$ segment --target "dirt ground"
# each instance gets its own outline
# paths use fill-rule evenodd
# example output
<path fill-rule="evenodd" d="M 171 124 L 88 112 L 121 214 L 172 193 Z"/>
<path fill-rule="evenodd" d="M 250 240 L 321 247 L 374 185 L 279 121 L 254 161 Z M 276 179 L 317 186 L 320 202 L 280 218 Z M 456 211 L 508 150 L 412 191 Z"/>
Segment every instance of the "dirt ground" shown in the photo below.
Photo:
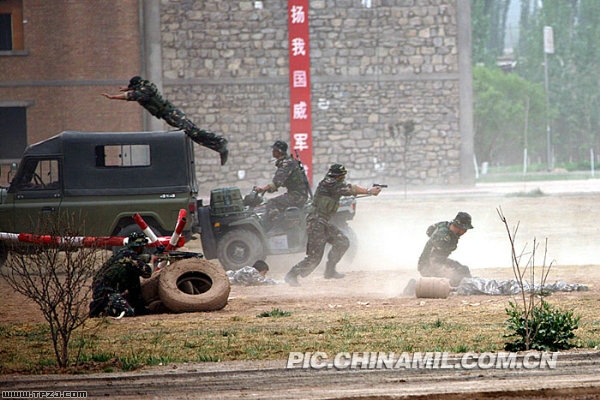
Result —
<path fill-rule="evenodd" d="M 346 279 L 335 281 L 322 279 L 325 261 L 306 279 L 300 278 L 301 288 L 292 288 L 282 282 L 283 277 L 290 267 L 303 258 L 303 254 L 271 256 L 266 260 L 270 267 L 269 277 L 283 283 L 274 286 L 252 287 L 233 286 L 226 312 L 243 314 L 267 307 L 292 308 L 299 311 L 327 307 L 346 310 L 367 305 L 357 303 L 371 302 L 369 305 L 410 301 L 400 297 L 408 279 L 418 277 L 416 262 L 426 240 L 425 230 L 431 223 L 451 219 L 459 211 L 467 211 L 472 215 L 474 228 L 460 239 L 458 249 L 450 256 L 469 266 L 473 276 L 498 279 L 513 278 L 510 257 L 510 249 L 504 225 L 499 220 L 496 209 L 501 207 L 511 227 L 519 223 L 517 247 L 531 249 L 534 237 L 540 245 L 536 265 L 542 266 L 544 239 L 548 239 L 547 265 L 554 262 L 547 282 L 558 280 L 589 285 L 594 292 L 600 288 L 600 257 L 597 252 L 600 238 L 600 209 L 597 205 L 600 194 L 572 194 L 535 197 L 477 196 L 448 195 L 440 199 L 421 198 L 404 199 L 401 193 L 373 198 L 360 199 L 356 217 L 350 224 L 359 237 L 358 250 L 353 260 L 344 257 L 337 269 L 346 274 Z M 0 322 L 43 322 L 41 315 L 33 303 L 11 290 L 5 280 L 0 280 L 0 294 L 4 303 L 0 311 Z M 200 240 L 192 240 L 186 248 L 193 251 L 201 251 Z M 454 296 L 448 304 L 465 300 Z M 185 314 L 175 317 L 186 319 Z"/>
<path fill-rule="evenodd" d="M 474 319 L 482 306 L 503 309 L 507 304 L 507 297 L 475 296 L 452 296 L 447 300 L 424 300 L 401 296 L 408 279 L 417 277 L 416 262 L 426 239 L 425 231 L 429 224 L 453 218 L 458 211 L 467 211 L 472 215 L 475 228 L 460 239 L 459 248 L 451 257 L 471 267 L 472 276 L 503 279 L 512 278 L 510 251 L 505 228 L 499 220 L 496 209 L 500 206 L 512 227 L 518 223 L 517 248 L 531 248 L 534 237 L 541 243 L 535 265 L 543 265 L 544 243 L 548 238 L 547 263 L 554 261 L 548 281 L 562 280 L 589 285 L 589 292 L 554 294 L 553 298 L 562 303 L 570 305 L 596 303 L 600 289 L 600 257 L 597 249 L 600 236 L 600 208 L 598 204 L 600 192 L 572 193 L 555 193 L 539 196 L 525 196 L 534 188 L 530 185 L 525 192 L 517 188 L 498 191 L 415 192 L 406 197 L 400 191 L 359 200 L 356 217 L 350 224 L 359 237 L 358 251 L 353 260 L 346 258 L 339 265 L 339 271 L 347 274 L 345 279 L 333 281 L 323 279 L 324 261 L 310 277 L 301 280 L 301 288 L 292 288 L 283 283 L 274 286 L 252 287 L 233 286 L 226 309 L 212 313 L 169 315 L 140 317 L 147 321 L 197 321 L 200 317 L 204 323 L 231 321 L 276 308 L 298 313 L 317 311 L 339 315 L 370 310 L 377 312 L 405 310 L 410 313 L 451 315 L 457 309 L 472 309 Z M 2 279 L 0 285 L 1 308 L 0 319 L 3 323 L 43 322 L 35 304 L 13 292 Z M 268 257 L 266 261 L 271 266 L 270 277 L 281 281 L 289 268 L 303 258 L 302 254 Z M 596 389 L 588 389 L 583 392 L 572 392 L 571 398 L 595 398 Z M 188 250 L 201 250 L 199 240 L 188 243 Z M 122 321 L 126 324 L 140 323 L 139 318 Z M 327 392 L 322 398 L 338 398 L 333 392 Z M 522 398 L 533 398 L 534 394 L 523 394 Z M 385 392 L 373 392 L 378 394 L 382 399 Z"/>

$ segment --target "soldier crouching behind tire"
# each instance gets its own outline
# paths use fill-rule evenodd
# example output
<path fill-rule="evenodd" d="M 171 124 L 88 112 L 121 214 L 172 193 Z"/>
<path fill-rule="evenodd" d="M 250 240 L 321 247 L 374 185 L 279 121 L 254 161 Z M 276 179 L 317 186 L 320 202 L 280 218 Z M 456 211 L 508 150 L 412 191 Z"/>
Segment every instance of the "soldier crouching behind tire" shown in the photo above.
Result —
<path fill-rule="evenodd" d="M 337 211 L 340 197 L 360 194 L 377 195 L 382 191 L 378 185 L 369 189 L 356 185 L 352 185 L 344 182 L 347 171 L 343 165 L 335 164 L 330 167 L 326 176 L 319 184 L 314 196 L 311 210 L 307 218 L 307 230 L 308 240 L 306 257 L 292 268 L 285 276 L 285 281 L 291 286 L 299 286 L 297 276 L 306 277 L 317 267 L 323 256 L 326 244 L 330 243 L 332 247 L 328 255 L 328 259 L 324 276 L 327 279 L 341 279 L 345 275 L 336 271 L 336 265 L 349 247 L 349 239 L 334 225 L 328 222 Z"/>
<path fill-rule="evenodd" d="M 141 291 L 140 276 L 149 279 L 152 273 L 152 268 L 144 258 L 150 255 L 142 254 L 148 239 L 141 233 L 131 233 L 128 238 L 127 246 L 121 249 L 105 262 L 96 274 L 92 284 L 93 299 L 90 305 L 90 318 L 105 315 L 116 317 L 140 315 L 147 314 L 149 311 L 145 306 Z M 126 290 L 128 301 L 123 295 Z"/>
<path fill-rule="evenodd" d="M 457 287 L 462 279 L 471 277 L 470 271 L 468 267 L 448 258 L 449 255 L 456 249 L 459 238 L 468 230 L 474 228 L 471 224 L 471 216 L 465 212 L 459 212 L 454 220 L 440 222 L 432 225 L 428 228 L 426 233 L 430 237 L 425 246 L 419 259 L 418 265 L 418 269 L 421 275 L 425 277 L 440 277 L 450 279 L 450 286 Z"/>

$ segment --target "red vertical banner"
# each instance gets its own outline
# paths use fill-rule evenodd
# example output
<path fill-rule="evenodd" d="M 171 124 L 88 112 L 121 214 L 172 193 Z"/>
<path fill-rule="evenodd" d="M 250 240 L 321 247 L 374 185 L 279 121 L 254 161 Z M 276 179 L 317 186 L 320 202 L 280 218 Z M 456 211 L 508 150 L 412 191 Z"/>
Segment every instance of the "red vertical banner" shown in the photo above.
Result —
<path fill-rule="evenodd" d="M 301 160 L 304 165 L 308 179 L 312 186 L 312 138 L 310 68 L 309 37 L 308 6 L 309 0 L 288 0 L 288 30 L 290 93 L 290 142 L 292 155 L 298 153 Z"/>

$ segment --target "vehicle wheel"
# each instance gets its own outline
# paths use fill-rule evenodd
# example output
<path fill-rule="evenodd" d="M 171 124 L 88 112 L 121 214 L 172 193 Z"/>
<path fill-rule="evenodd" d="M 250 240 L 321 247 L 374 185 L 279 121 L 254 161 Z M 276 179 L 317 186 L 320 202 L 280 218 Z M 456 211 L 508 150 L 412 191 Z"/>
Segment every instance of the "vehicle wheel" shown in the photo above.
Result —
<path fill-rule="evenodd" d="M 126 226 L 119 231 L 116 236 L 124 237 L 128 237 L 132 232 L 142 233 L 141 228 L 136 224 L 131 224 Z M 144 253 L 154 254 L 156 250 L 155 248 L 145 248 Z M 151 230 L 155 233 L 156 236 L 161 236 L 161 233 L 155 228 L 151 226 Z M 123 247 L 116 246 L 112 248 L 112 252 L 116 252 Z"/>
<path fill-rule="evenodd" d="M 141 284 L 141 293 L 145 303 L 147 305 L 159 299 L 158 287 L 159 283 L 160 275 L 161 271 L 160 270 L 153 273 L 151 277 L 146 279 L 142 279 Z"/>
<path fill-rule="evenodd" d="M 217 265 L 206 260 L 191 258 L 177 261 L 161 271 L 159 282 L 159 296 L 164 305 L 173 312 L 187 312 L 219 310 L 227 304 L 230 288 L 229 280 L 224 270 Z"/>
<path fill-rule="evenodd" d="M 3 243 L 0 242 L 0 267 L 4 264 L 6 260 L 8 255 L 8 251 L 6 247 Z"/>
<path fill-rule="evenodd" d="M 244 229 L 230 230 L 219 239 L 217 251 L 219 260 L 226 270 L 236 270 L 248 265 L 252 266 L 256 261 L 264 259 L 264 247 L 262 241 L 254 232 Z"/>

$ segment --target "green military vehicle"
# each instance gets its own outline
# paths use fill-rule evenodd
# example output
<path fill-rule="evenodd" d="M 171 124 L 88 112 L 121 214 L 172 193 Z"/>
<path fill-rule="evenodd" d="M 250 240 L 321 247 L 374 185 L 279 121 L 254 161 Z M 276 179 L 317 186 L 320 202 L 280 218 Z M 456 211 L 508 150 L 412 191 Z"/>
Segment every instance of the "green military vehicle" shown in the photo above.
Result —
<path fill-rule="evenodd" d="M 235 270 L 247 265 L 251 265 L 258 260 L 263 260 L 269 255 L 287 254 L 305 252 L 307 242 L 306 219 L 311 207 L 310 199 L 304 207 L 289 207 L 274 221 L 269 223 L 265 220 L 266 208 L 262 197 L 253 192 L 242 199 L 239 187 L 230 187 L 211 190 L 210 205 L 198 206 L 198 216 L 203 252 L 206 259 L 218 259 L 223 267 L 228 270 Z M 350 262 L 357 250 L 357 237 L 347 222 L 353 219 L 356 211 L 356 197 L 341 197 L 339 207 L 331 222 L 339 228 L 350 240 L 350 247 L 345 256 Z"/>
<path fill-rule="evenodd" d="M 170 235 L 174 230 L 179 210 L 188 209 L 188 215 L 184 235 L 190 238 L 192 228 L 197 222 L 196 210 L 198 189 L 195 174 L 193 143 L 182 131 L 109 133 L 67 131 L 27 148 L 8 188 L 0 188 L 0 232 L 39 233 L 40 220 L 65 213 L 74 213 L 84 221 L 82 234 L 90 236 L 126 236 L 139 229 L 131 217 L 135 213 L 141 214 L 150 227 L 159 235 Z M 6 257 L 6 243 L 0 242 L 0 265 Z"/>

